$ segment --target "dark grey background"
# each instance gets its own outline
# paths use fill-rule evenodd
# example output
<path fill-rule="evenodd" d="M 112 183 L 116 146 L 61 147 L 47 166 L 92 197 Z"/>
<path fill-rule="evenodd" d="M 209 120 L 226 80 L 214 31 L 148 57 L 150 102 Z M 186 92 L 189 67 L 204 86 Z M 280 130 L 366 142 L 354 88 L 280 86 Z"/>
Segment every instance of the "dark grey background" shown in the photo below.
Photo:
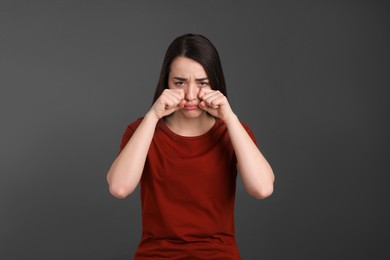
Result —
<path fill-rule="evenodd" d="M 118 151 L 120 139 L 128 123 L 145 114 L 151 102 L 165 50 L 175 37 L 188 32 L 200 33 L 209 37 L 219 50 L 227 80 L 230 102 L 241 120 L 249 124 L 256 136 L 260 147 L 272 166 L 276 176 L 275 191 L 272 197 L 259 201 L 247 195 L 240 181 L 237 189 L 236 212 L 237 240 L 243 259 L 389 259 L 389 203 L 388 199 L 389 147 L 389 9 L 385 1 L 213 1 L 0 1 L 0 113 L 1 117 L 0 214 L 0 259 L 131 259 L 140 239 L 141 212 L 138 192 L 123 201 L 109 195 L 106 182 L 106 174 Z"/>

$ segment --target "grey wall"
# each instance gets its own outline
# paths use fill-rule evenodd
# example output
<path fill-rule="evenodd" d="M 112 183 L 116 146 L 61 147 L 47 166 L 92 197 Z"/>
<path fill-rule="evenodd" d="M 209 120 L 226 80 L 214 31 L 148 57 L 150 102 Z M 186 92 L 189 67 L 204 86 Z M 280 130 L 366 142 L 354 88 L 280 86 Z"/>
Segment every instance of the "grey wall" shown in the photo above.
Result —
<path fill-rule="evenodd" d="M 219 50 L 226 76 L 230 101 L 239 118 L 250 125 L 257 138 L 260 148 L 271 164 L 276 175 L 275 191 L 272 197 L 259 201 L 246 194 L 240 181 L 237 192 L 236 209 L 236 225 L 239 248 L 244 259 L 389 259 L 389 223 L 388 201 L 389 147 L 389 7 L 383 1 L 213 1 L 0 1 L 0 123 L 0 259 L 131 259 L 140 239 L 141 214 L 138 192 L 125 200 L 117 200 L 108 193 L 105 176 L 119 148 L 120 138 L 128 123 L 145 114 L 151 102 L 163 57 L 168 44 L 177 36 L 188 32 L 201 33 L 210 38 Z"/>

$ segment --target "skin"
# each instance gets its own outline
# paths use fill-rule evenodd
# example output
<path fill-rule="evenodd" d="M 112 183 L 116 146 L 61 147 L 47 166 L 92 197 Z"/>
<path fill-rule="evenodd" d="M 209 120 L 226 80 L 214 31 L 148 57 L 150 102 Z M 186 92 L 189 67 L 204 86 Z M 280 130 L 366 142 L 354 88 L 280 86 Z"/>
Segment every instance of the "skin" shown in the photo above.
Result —
<path fill-rule="evenodd" d="M 140 180 L 148 151 L 158 121 L 163 118 L 167 126 L 174 132 L 183 136 L 197 136 L 206 132 L 215 124 L 215 118 L 220 118 L 226 125 L 237 159 L 237 168 L 240 174 L 247 192 L 256 198 L 263 199 L 271 195 L 273 191 L 274 175 L 270 166 L 248 134 L 231 108 L 227 99 L 222 93 L 211 88 L 206 73 L 201 65 L 195 61 L 185 57 L 178 57 L 172 62 L 168 82 L 168 86 L 146 114 L 143 120 L 125 147 L 113 163 L 107 175 L 107 179 L 111 194 L 118 198 L 125 198 L 134 191 Z"/>

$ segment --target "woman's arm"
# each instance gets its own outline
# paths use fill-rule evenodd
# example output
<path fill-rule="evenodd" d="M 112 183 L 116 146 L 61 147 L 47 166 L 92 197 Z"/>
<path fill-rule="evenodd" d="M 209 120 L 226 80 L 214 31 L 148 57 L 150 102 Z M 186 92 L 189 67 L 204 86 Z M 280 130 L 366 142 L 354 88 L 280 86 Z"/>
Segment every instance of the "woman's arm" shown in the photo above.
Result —
<path fill-rule="evenodd" d="M 227 126 L 229 134 L 237 159 L 237 167 L 246 189 L 249 194 L 259 199 L 265 199 L 273 193 L 274 183 L 274 177 L 273 170 L 249 135 L 236 116 L 234 116 L 225 122 Z"/>
<path fill-rule="evenodd" d="M 199 93 L 199 97 L 202 101 L 200 107 L 214 116 L 219 118 L 224 121 L 227 126 L 229 134 L 237 159 L 237 167 L 246 189 L 249 194 L 259 199 L 263 199 L 269 196 L 273 193 L 274 175 L 271 167 L 238 119 L 236 115 L 233 112 L 226 97 L 218 91 L 202 89 Z"/>
<path fill-rule="evenodd" d="M 110 191 L 112 195 L 118 198 L 125 198 L 134 191 L 140 180 L 143 170 L 146 158 L 154 133 L 156 125 L 158 121 L 154 116 L 147 114 L 142 121 L 126 145 L 113 163 L 107 175 L 107 179 Z"/>
<path fill-rule="evenodd" d="M 184 93 L 182 90 L 176 90 L 166 89 L 156 101 L 144 118 L 126 145 L 113 163 L 107 175 L 107 180 L 111 194 L 118 198 L 125 198 L 133 192 L 138 184 L 141 178 L 149 148 L 155 131 L 156 125 L 159 119 L 170 114 L 183 107 L 185 101 L 183 101 Z"/>

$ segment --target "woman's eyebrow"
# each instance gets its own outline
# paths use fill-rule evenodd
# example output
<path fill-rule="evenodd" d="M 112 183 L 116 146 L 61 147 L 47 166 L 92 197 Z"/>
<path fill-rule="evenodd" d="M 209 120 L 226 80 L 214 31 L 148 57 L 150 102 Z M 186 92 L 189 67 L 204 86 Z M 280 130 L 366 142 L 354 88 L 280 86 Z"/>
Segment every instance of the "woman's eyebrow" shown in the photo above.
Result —
<path fill-rule="evenodd" d="M 204 78 L 194 79 L 197 81 L 204 81 L 209 79 L 206 77 Z"/>
<path fill-rule="evenodd" d="M 173 77 L 173 79 L 183 81 L 187 81 L 187 79 L 186 78 L 178 77 L 174 76 L 176 77 Z M 195 79 L 195 81 L 204 81 L 209 79 L 206 77 L 202 78 Z"/>
<path fill-rule="evenodd" d="M 174 79 L 182 81 L 187 81 L 187 79 L 186 78 L 178 77 L 173 77 Z"/>

